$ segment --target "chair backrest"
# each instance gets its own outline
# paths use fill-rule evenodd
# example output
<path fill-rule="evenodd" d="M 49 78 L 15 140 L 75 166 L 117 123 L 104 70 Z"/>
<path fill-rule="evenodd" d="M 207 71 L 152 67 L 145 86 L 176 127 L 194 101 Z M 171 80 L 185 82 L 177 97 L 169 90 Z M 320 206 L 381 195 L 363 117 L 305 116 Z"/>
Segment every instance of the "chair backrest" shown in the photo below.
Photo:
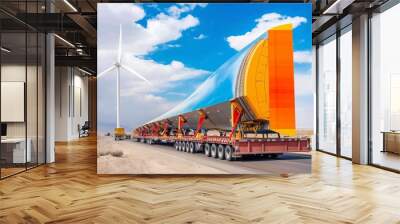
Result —
<path fill-rule="evenodd" d="M 85 121 L 84 125 L 81 127 L 84 128 L 89 129 L 90 125 L 89 126 L 89 121 Z"/>

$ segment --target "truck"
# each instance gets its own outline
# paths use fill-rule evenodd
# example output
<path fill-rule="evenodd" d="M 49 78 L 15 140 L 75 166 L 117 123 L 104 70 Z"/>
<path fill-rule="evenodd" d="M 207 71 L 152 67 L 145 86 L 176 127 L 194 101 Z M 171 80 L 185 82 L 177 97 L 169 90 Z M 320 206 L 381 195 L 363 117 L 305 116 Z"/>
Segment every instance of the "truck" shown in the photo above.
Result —
<path fill-rule="evenodd" d="M 292 24 L 284 24 L 272 28 L 242 49 L 213 73 L 187 98 L 175 107 L 158 117 L 132 130 L 132 139 L 141 142 L 149 144 L 161 143 L 174 145 L 176 150 L 193 153 L 202 153 L 206 156 L 230 161 L 246 155 L 268 156 L 274 158 L 284 153 L 295 152 L 310 152 L 310 138 L 306 136 L 297 136 L 296 129 L 293 47 Z"/>

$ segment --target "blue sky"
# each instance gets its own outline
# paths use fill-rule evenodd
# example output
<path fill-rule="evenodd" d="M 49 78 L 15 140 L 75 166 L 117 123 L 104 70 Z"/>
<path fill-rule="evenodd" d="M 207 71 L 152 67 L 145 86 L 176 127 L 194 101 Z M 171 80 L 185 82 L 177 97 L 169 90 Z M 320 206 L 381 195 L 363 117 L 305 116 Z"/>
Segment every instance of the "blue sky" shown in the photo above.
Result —
<path fill-rule="evenodd" d="M 121 120 L 122 125 L 129 130 L 169 110 L 187 97 L 214 71 L 242 48 L 272 26 L 290 22 L 295 25 L 294 35 L 297 123 L 299 128 L 313 128 L 313 122 L 309 115 L 313 110 L 313 81 L 311 75 L 311 4 L 267 4 L 263 3 L 239 4 L 155 4 L 105 3 L 99 4 L 98 17 L 98 71 L 100 72 L 111 66 L 115 62 L 120 23 L 123 31 L 123 63 L 130 67 L 151 81 L 154 85 L 150 88 L 146 83 L 128 74 L 121 73 Z M 107 128 L 115 126 L 115 82 L 115 74 L 112 72 L 99 79 L 99 125 Z"/>
<path fill-rule="evenodd" d="M 228 36 L 242 34 L 250 30 L 254 27 L 256 19 L 267 13 L 277 13 L 288 16 L 300 16 L 306 18 L 311 21 L 308 5 L 301 4 L 297 4 L 297 10 L 293 5 L 283 4 L 208 4 L 206 8 L 201 8 L 193 11 L 192 15 L 200 18 L 200 24 L 193 29 L 187 31 L 187 35 L 182 36 L 179 40 L 173 41 L 167 44 L 180 44 L 182 47 L 157 51 L 150 54 L 149 57 L 161 62 L 168 62 L 172 60 L 178 60 L 183 61 L 190 67 L 198 67 L 212 71 L 216 70 L 219 66 L 238 51 L 230 47 L 226 40 Z M 294 48 L 297 50 L 310 50 L 311 46 L 311 26 L 306 24 L 298 27 L 294 31 Z M 201 40 L 194 41 L 194 37 L 202 34 L 208 36 Z M 165 9 L 171 6 L 171 4 L 159 4 L 159 9 Z M 157 11 L 152 10 L 151 13 L 157 13 Z M 202 57 L 198 57 L 200 52 Z M 206 51 L 203 49 L 211 49 Z"/>

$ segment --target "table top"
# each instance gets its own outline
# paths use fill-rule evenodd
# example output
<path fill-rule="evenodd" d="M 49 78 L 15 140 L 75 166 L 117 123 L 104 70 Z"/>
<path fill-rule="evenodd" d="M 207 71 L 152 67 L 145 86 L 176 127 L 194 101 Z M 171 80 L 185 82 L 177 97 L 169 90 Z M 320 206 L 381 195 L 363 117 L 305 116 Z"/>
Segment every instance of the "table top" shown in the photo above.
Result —
<path fill-rule="evenodd" d="M 6 139 L 1 139 L 1 143 L 15 143 L 13 144 L 18 143 L 25 142 L 25 138 L 4 138 Z M 31 140 L 29 138 L 28 137 L 27 141 Z"/>
<path fill-rule="evenodd" d="M 389 134 L 399 134 L 400 136 L 400 131 L 383 131 L 380 133 Z"/>

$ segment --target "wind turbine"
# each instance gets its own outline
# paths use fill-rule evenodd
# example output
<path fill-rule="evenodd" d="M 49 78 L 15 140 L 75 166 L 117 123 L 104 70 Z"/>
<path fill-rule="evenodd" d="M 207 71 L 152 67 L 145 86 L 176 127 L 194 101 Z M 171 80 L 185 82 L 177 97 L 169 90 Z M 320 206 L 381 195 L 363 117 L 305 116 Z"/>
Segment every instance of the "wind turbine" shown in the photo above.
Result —
<path fill-rule="evenodd" d="M 117 125 L 116 131 L 118 130 L 117 129 L 121 129 L 120 122 L 120 72 L 121 68 L 141 79 L 151 85 L 151 83 L 144 77 L 134 70 L 130 68 L 123 64 L 122 63 L 122 27 L 120 24 L 119 41 L 118 50 L 118 54 L 116 62 L 110 67 L 106 69 L 97 76 L 99 78 L 108 73 L 116 69 L 117 71 Z"/>

